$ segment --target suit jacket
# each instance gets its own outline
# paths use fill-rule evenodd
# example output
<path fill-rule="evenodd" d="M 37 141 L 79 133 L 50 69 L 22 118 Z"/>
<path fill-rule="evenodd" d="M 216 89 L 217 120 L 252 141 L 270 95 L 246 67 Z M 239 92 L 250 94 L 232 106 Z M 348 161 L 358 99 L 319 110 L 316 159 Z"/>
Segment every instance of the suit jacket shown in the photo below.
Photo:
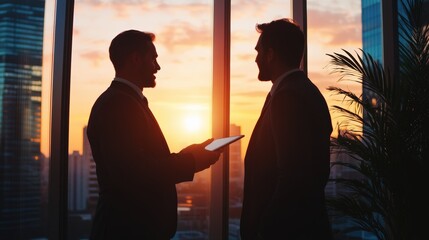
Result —
<path fill-rule="evenodd" d="M 325 100 L 315 85 L 307 78 L 303 72 L 299 71 L 291 74 L 282 81 L 264 109 L 253 131 L 245 157 L 245 171 L 244 196 L 241 223 L 241 235 L 243 240 L 254 239 L 258 236 L 263 239 L 331 239 L 330 226 L 325 208 L 324 189 L 328 179 L 330 170 L 330 134 L 332 130 L 330 115 Z"/>
<path fill-rule="evenodd" d="M 191 154 L 171 154 L 161 130 L 156 120 L 148 107 L 146 100 L 141 98 L 131 87 L 117 81 L 113 81 L 109 88 L 98 98 L 92 109 L 87 129 L 87 133 L 96 165 L 96 169 L 100 192 L 91 235 L 91 239 L 169 239 L 174 236 L 177 224 L 177 196 L 175 184 L 184 181 L 192 180 L 195 169 L 195 163 Z"/>

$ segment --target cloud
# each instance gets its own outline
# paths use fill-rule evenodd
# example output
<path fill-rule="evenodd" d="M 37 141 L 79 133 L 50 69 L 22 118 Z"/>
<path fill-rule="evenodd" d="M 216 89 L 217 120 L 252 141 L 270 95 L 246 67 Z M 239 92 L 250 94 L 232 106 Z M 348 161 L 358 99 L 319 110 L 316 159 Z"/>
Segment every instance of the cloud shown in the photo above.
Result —
<path fill-rule="evenodd" d="M 325 0 L 321 1 L 315 0 L 309 0 L 307 6 L 311 9 L 329 9 L 329 11 L 334 12 L 348 12 L 352 14 L 360 13 L 361 9 L 361 1 L 351 0 Z"/>
<path fill-rule="evenodd" d="M 158 35 L 163 36 L 157 41 L 161 44 L 164 45 L 167 50 L 171 51 L 175 51 L 182 48 L 190 48 L 196 46 L 210 46 L 212 42 L 211 28 L 207 26 L 201 25 L 196 27 L 187 22 L 181 21 L 169 25 L 164 27 Z"/>
<path fill-rule="evenodd" d="M 143 12 L 162 12 L 167 15 L 176 14 L 179 12 L 185 12 L 189 15 L 193 16 L 206 15 L 213 12 L 213 5 L 211 2 L 203 1 L 188 1 L 166 0 L 153 0 L 149 1 L 145 0 L 79 0 L 76 5 L 85 5 L 97 8 L 106 7 L 113 8 L 116 12 L 118 18 L 128 18 L 136 8 L 140 9 Z M 239 0 L 231 2 L 231 9 L 235 19 L 246 18 L 250 16 L 257 17 L 263 16 L 263 15 L 270 6 L 265 0 Z M 279 1 L 275 1 L 271 5 L 278 4 Z"/>
<path fill-rule="evenodd" d="M 237 1 L 232 1 L 231 6 L 231 10 L 233 19 L 239 19 L 243 18 L 247 19 L 249 16 L 253 16 L 254 18 L 262 16 L 267 10 L 270 4 L 269 3 L 268 5 L 266 0 L 235 0 Z"/>
<path fill-rule="evenodd" d="M 100 5 L 103 4 L 129 4 L 127 5 L 134 4 L 141 4 L 148 1 L 142 0 L 78 0 L 77 2 L 80 4 Z M 152 2 L 164 2 L 161 0 L 152 0 Z"/>
<path fill-rule="evenodd" d="M 86 11 L 91 8 L 90 15 L 94 12 L 103 12 L 106 16 L 113 15 L 114 20 L 112 28 L 126 21 L 131 26 L 141 26 L 140 22 L 147 24 L 150 23 L 150 26 L 156 28 L 156 31 L 150 30 L 156 33 L 157 37 L 157 43 L 163 44 L 170 51 L 174 51 L 183 47 L 200 46 L 210 46 L 212 41 L 212 22 L 210 15 L 213 10 L 211 4 L 185 1 L 166 1 L 120 0 L 81 0 L 77 5 Z"/>
<path fill-rule="evenodd" d="M 177 4 L 169 4 L 163 3 L 158 5 L 157 4 L 157 9 L 161 11 L 166 12 L 164 11 L 171 12 L 182 11 L 187 12 L 192 15 L 199 15 L 203 14 L 204 15 L 207 13 L 211 13 L 212 11 L 212 6 L 211 4 L 197 3 Z"/>
<path fill-rule="evenodd" d="M 239 60 L 242 61 L 251 62 L 255 60 L 256 54 L 237 54 L 235 57 Z M 233 57 L 234 57 L 234 56 L 230 56 Z"/>
<path fill-rule="evenodd" d="M 80 29 L 79 29 L 75 27 L 73 29 L 73 37 L 79 36 L 81 33 Z"/>
<path fill-rule="evenodd" d="M 193 2 L 180 2 L 176 1 L 154 0 L 150 1 L 144 0 L 81 0 L 76 4 L 79 6 L 83 6 L 97 8 L 109 8 L 115 10 L 117 19 L 126 19 L 135 14 L 136 8 L 141 13 L 146 13 L 161 12 L 166 15 L 176 14 L 179 12 L 185 12 L 189 15 L 198 15 L 205 14 L 212 11 L 212 5 L 203 3 Z"/>
<path fill-rule="evenodd" d="M 329 96 L 332 94 L 327 89 L 327 88 L 332 86 L 342 88 L 342 89 L 351 91 L 356 94 L 360 94 L 362 90 L 362 86 L 359 84 L 349 81 L 338 81 L 340 77 L 339 75 L 334 74 L 330 74 L 327 72 L 317 72 L 313 71 L 313 72 L 309 71 L 309 77 L 313 83 L 317 86 L 319 90 Z"/>
<path fill-rule="evenodd" d="M 100 62 L 106 60 L 104 59 L 108 59 L 108 55 L 107 57 L 106 54 L 99 51 L 86 51 L 88 52 L 81 53 L 80 56 L 81 57 L 86 60 L 90 61 L 94 66 L 99 66 L 99 64 Z"/>
<path fill-rule="evenodd" d="M 328 38 L 327 39 L 326 44 L 333 46 L 339 46 L 343 45 L 352 44 L 361 45 L 361 17 L 360 13 L 352 13 L 344 11 L 330 12 L 332 11 L 325 11 L 314 9 L 308 9 L 308 30 L 311 34 L 318 35 L 322 35 Z"/>

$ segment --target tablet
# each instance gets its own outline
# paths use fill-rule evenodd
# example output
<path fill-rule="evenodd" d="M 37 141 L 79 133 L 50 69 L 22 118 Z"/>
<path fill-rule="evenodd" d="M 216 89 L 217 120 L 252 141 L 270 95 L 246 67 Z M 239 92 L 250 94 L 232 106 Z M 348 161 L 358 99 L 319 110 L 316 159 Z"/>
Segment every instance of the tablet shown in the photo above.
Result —
<path fill-rule="evenodd" d="M 216 139 L 205 147 L 206 150 L 213 151 L 217 150 L 240 139 L 246 135 L 236 135 L 238 136 L 233 136 L 222 138 Z"/>

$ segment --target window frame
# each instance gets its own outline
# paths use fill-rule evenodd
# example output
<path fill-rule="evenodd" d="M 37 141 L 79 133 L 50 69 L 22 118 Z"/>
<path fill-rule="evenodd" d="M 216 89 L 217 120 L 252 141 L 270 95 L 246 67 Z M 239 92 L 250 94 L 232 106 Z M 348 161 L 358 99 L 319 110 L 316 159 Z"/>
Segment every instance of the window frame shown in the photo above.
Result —
<path fill-rule="evenodd" d="M 67 198 L 68 192 L 67 187 L 68 175 L 67 177 L 68 163 L 69 120 L 70 84 L 71 60 L 72 39 L 73 27 L 74 0 L 57 0 L 55 8 L 53 56 L 52 79 L 50 143 L 50 150 L 48 200 L 48 208 L 49 239 L 67 239 L 67 218 L 68 214 L 67 203 Z"/>

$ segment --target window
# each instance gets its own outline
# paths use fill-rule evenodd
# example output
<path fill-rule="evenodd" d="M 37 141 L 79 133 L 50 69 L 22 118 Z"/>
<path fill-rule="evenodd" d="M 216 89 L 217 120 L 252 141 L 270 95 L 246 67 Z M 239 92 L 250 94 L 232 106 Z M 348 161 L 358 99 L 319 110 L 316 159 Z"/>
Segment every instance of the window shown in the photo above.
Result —
<path fill-rule="evenodd" d="M 258 81 L 258 68 L 255 62 L 256 54 L 255 47 L 260 34 L 256 30 L 256 24 L 270 22 L 275 19 L 282 18 L 291 18 L 291 0 L 276 0 L 274 1 L 231 1 L 231 102 L 230 131 L 231 135 L 244 134 L 245 136 L 242 140 L 230 145 L 229 186 L 229 239 L 239 239 L 239 232 L 241 211 L 243 196 L 244 162 L 245 152 L 254 127 L 259 116 L 266 97 L 272 85 L 271 81 L 265 82 Z"/>
<path fill-rule="evenodd" d="M 108 88 L 115 75 L 108 51 L 111 40 L 120 32 L 130 29 L 153 32 L 156 36 L 154 43 L 159 56 L 157 60 L 162 69 L 156 74 L 156 88 L 145 88 L 143 93 L 149 101 L 149 105 L 159 124 L 168 143 L 171 152 L 177 152 L 190 144 L 202 142 L 211 137 L 211 105 L 213 30 L 212 1 L 172 1 L 152 1 L 79 1 L 75 2 L 71 75 L 68 180 L 68 189 L 69 239 L 88 237 L 98 198 L 98 189 L 95 165 L 85 133 L 85 129 L 92 105 L 100 94 Z M 175 239 L 183 239 L 189 236 L 196 236 L 200 238 L 208 238 L 210 189 L 210 169 L 196 174 L 192 182 L 181 183 L 176 186 L 178 194 L 178 227 Z"/>

